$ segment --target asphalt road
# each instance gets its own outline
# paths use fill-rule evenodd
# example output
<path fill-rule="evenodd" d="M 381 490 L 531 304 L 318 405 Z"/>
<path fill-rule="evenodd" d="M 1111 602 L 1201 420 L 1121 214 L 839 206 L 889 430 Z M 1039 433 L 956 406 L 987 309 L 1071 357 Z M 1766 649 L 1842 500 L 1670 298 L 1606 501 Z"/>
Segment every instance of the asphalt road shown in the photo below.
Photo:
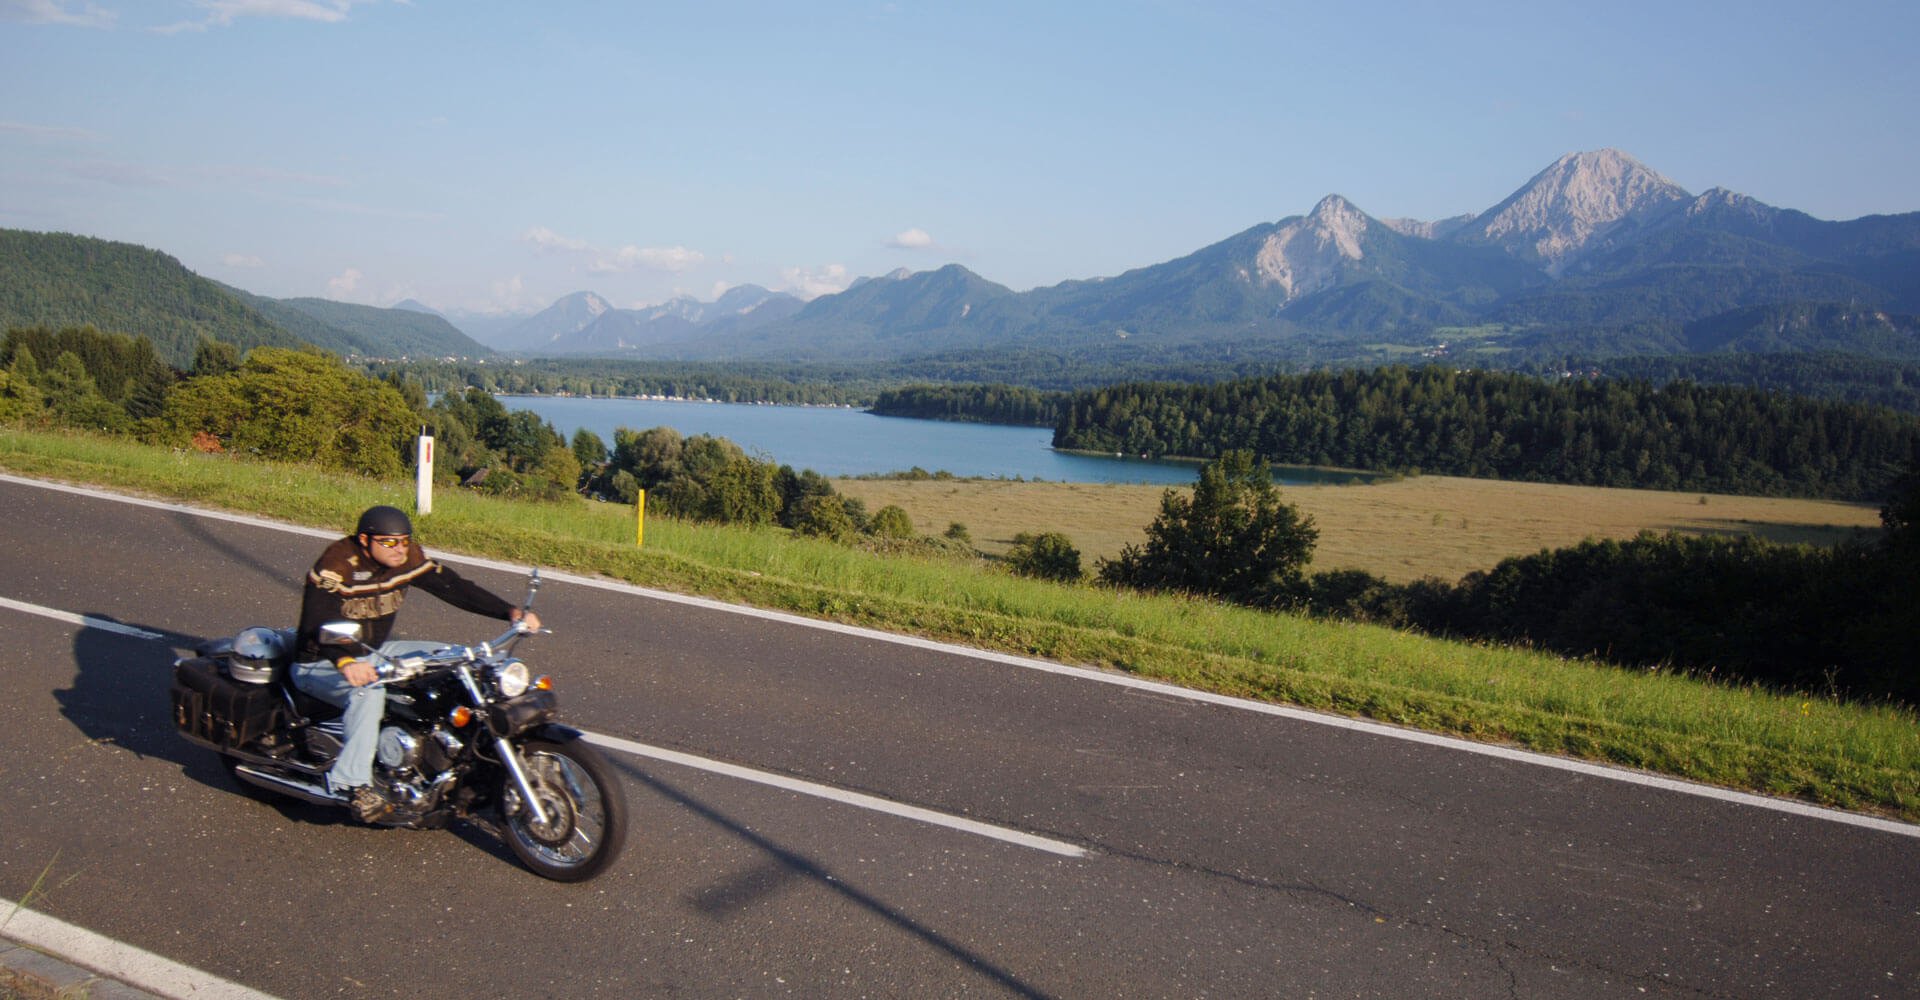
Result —
<path fill-rule="evenodd" d="M 971 657 L 561 581 L 543 588 L 539 608 L 555 634 L 522 645 L 528 660 L 556 677 L 565 720 L 604 736 L 957 817 L 1077 849 L 1077 857 L 659 759 L 613 752 L 635 819 L 625 856 L 602 878 L 574 887 L 539 880 L 478 829 L 416 832 L 361 828 L 311 806 L 262 804 L 237 792 L 211 755 L 173 735 L 166 706 L 170 661 L 193 640 L 293 618 L 301 576 L 321 538 L 0 481 L 0 663 L 0 897 L 233 981 L 282 997 L 976 997 L 1920 997 L 1920 840 L 1897 831 L 1866 829 Z M 475 642 L 495 628 L 420 594 L 409 600 L 401 625 L 412 636 Z M 517 600 L 523 575 L 475 568 L 466 573 Z M 122 623 L 165 636 L 153 641 L 56 615 Z"/>

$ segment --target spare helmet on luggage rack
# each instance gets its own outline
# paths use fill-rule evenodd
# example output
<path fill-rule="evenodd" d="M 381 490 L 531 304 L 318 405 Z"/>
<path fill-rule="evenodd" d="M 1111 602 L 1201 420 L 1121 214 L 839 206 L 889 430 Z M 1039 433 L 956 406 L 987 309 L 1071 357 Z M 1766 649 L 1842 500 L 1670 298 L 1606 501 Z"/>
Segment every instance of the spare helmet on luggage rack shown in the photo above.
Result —
<path fill-rule="evenodd" d="M 287 654 L 288 647 L 283 635 L 273 628 L 256 626 L 245 629 L 235 637 L 227 662 L 227 673 L 234 680 L 249 683 L 266 683 L 271 680 L 275 663 Z"/>

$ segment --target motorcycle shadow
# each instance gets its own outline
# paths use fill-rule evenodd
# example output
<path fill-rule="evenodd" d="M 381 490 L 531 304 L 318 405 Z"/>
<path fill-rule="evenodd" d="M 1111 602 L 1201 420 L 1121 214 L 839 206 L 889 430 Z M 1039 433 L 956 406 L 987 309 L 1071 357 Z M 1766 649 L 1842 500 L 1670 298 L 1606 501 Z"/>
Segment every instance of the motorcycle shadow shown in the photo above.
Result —
<path fill-rule="evenodd" d="M 178 764 L 188 775 L 218 788 L 230 785 L 215 755 L 195 748 L 176 735 L 169 694 L 175 656 L 188 653 L 205 639 L 148 625 L 121 622 L 109 615 L 89 613 L 72 641 L 75 671 L 72 687 L 52 692 L 64 715 L 89 741 L 116 746 L 142 757 L 150 757 Z M 116 630 L 113 626 L 146 632 L 155 638 L 146 638 Z"/>

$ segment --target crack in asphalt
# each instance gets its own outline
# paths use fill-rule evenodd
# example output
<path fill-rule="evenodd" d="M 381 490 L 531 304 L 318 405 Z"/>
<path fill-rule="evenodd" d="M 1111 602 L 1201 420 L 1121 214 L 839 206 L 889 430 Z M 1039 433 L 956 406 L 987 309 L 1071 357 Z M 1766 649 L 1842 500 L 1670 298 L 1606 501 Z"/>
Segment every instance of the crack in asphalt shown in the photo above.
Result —
<path fill-rule="evenodd" d="M 1272 879 L 1092 844 L 1057 832 L 1036 833 L 1087 847 L 1090 858 L 1105 856 L 1224 881 L 1252 890 L 1283 893 L 1295 898 L 1339 904 L 1374 918 L 1376 922 L 1395 925 L 1450 938 L 1483 954 L 1507 979 L 1509 997 L 1519 997 L 1518 975 L 1509 962 L 1514 957 L 1544 963 L 1555 968 L 1576 968 L 1634 983 L 1646 984 L 1665 992 L 1716 1000 L 1739 1000 L 1741 994 L 1676 983 L 1659 974 L 1644 970 L 1630 971 L 1578 957 L 1527 946 L 1511 939 L 1477 936 L 1442 924 L 1406 917 L 1349 894 L 1309 881 L 1289 884 Z"/>

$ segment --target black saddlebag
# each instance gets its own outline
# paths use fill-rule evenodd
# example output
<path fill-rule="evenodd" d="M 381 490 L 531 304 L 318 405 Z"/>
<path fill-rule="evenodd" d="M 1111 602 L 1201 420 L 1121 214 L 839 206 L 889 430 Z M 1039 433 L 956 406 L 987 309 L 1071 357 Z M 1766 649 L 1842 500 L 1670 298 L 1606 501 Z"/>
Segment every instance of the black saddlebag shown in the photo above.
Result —
<path fill-rule="evenodd" d="M 192 741 L 218 749 L 242 746 L 262 736 L 274 727 L 282 707 L 275 684 L 239 683 L 226 676 L 217 659 L 193 658 L 176 663 L 171 693 L 174 721 L 181 734 Z"/>

